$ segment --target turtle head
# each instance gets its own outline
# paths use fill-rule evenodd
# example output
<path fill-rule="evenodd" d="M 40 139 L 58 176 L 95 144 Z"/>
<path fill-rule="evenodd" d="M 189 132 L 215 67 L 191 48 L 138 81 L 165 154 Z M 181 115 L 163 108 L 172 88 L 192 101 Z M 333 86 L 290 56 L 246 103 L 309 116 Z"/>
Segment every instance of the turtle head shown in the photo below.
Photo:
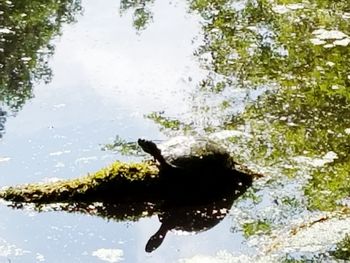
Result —
<path fill-rule="evenodd" d="M 163 168 L 169 165 L 162 155 L 161 151 L 153 141 L 142 139 L 138 139 L 138 143 L 142 150 L 147 153 L 154 157 L 155 160 L 159 162 L 159 163 Z"/>
<path fill-rule="evenodd" d="M 159 247 L 162 243 L 165 237 L 168 230 L 168 228 L 163 224 L 162 224 L 158 231 L 153 235 L 151 236 L 146 245 L 145 250 L 145 251 L 149 253 L 152 252 Z"/>

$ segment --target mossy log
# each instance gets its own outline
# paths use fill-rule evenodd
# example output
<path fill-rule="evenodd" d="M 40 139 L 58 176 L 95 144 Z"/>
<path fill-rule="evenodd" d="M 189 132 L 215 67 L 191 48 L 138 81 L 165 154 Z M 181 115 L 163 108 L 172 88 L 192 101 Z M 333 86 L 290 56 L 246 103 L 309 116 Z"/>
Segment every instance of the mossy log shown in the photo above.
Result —
<path fill-rule="evenodd" d="M 21 185 L 13 187 L 6 187 L 0 191 L 0 198 L 10 201 L 19 202 L 46 203 L 85 201 L 92 201 L 105 200 L 111 198 L 128 198 L 130 195 L 134 197 L 143 193 L 146 189 L 141 190 L 141 188 L 148 188 L 156 183 L 159 172 L 157 166 L 153 163 L 149 162 L 131 163 L 126 163 L 118 161 L 92 174 L 75 179 L 61 180 L 56 182 L 44 183 L 36 183 Z"/>
<path fill-rule="evenodd" d="M 35 183 L 3 188 L 0 192 L 0 198 L 9 201 L 20 203 L 31 203 L 44 204 L 64 202 L 119 202 L 138 202 L 157 201 L 167 199 L 195 199 L 202 200 L 206 198 L 210 199 L 221 196 L 234 188 L 244 185 L 250 185 L 253 177 L 258 175 L 242 166 L 240 170 L 224 168 L 215 168 L 206 174 L 208 167 L 204 170 L 198 171 L 198 169 L 181 173 L 177 172 L 169 175 L 162 174 L 155 163 L 151 161 L 145 161 L 138 163 L 128 163 L 117 161 L 111 165 L 96 172 L 79 178 L 47 183 Z"/>

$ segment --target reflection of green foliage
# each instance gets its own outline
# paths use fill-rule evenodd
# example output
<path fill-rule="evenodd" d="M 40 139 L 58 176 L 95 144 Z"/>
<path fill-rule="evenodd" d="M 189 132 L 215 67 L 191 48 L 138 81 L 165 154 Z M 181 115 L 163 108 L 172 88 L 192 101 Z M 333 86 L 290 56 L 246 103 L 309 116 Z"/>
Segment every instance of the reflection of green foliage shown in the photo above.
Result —
<path fill-rule="evenodd" d="M 202 18 L 203 35 L 201 44 L 194 53 L 208 73 L 204 79 L 199 82 L 193 98 L 193 115 L 200 120 L 206 120 L 210 127 L 194 127 L 204 122 L 190 123 L 191 129 L 211 132 L 220 128 L 227 130 L 234 129 L 247 135 L 228 142 L 238 156 L 239 161 L 249 161 L 272 171 L 273 178 L 277 178 L 285 185 L 291 184 L 292 189 L 297 189 L 298 194 L 276 196 L 276 204 L 286 209 L 277 222 L 293 216 L 289 210 L 297 211 L 297 215 L 306 208 L 328 210 L 338 209 L 337 205 L 342 198 L 349 196 L 350 188 L 349 172 L 350 168 L 349 144 L 350 132 L 350 77 L 349 73 L 350 57 L 349 49 L 350 35 L 349 16 L 350 4 L 348 0 L 333 1 L 329 0 L 304 1 L 286 0 L 237 1 L 219 0 L 189 0 L 190 10 L 199 14 Z M 261 220 L 243 224 L 244 235 L 248 237 L 257 233 L 270 233 L 274 220 L 260 215 L 253 217 Z M 229 92 L 244 89 L 258 95 L 262 91 L 267 91 L 255 101 L 245 105 L 244 110 L 233 117 L 236 98 Z M 161 113 L 150 118 L 167 130 L 181 130 L 188 129 L 183 119 L 172 119 Z M 298 254 L 296 258 L 286 258 L 286 262 L 315 262 L 310 259 L 321 262 L 325 255 L 306 256 Z M 260 195 L 251 192 L 245 195 L 254 202 L 260 202 Z M 288 177 L 288 183 L 276 174 L 281 171 Z M 324 159 L 330 153 L 335 157 L 329 160 Z M 264 187 L 274 185 L 266 180 Z M 307 197 L 299 196 L 299 189 L 303 193 Z M 215 106 L 217 112 L 210 114 Z M 216 100 L 221 94 L 221 103 Z M 298 184 L 307 182 L 301 188 Z M 216 121 L 207 121 L 206 117 Z M 273 186 L 267 190 L 274 191 Z"/>
<path fill-rule="evenodd" d="M 145 29 L 152 19 L 153 17 L 152 13 L 148 7 L 146 5 L 151 4 L 155 1 L 153 0 L 121 0 L 120 7 L 120 12 L 123 13 L 128 10 L 130 9 L 134 9 L 133 20 L 133 25 L 137 31 L 139 31 Z"/>
<path fill-rule="evenodd" d="M 348 179 L 350 166 L 349 141 L 350 106 L 350 77 L 349 73 L 350 57 L 349 49 L 350 31 L 348 16 L 350 2 L 346 0 L 333 1 L 329 0 L 305 1 L 297 3 L 291 0 L 277 1 L 259 1 L 249 0 L 237 5 L 227 0 L 190 0 L 189 5 L 191 10 L 198 13 L 202 17 L 203 41 L 195 53 L 209 74 L 198 85 L 197 93 L 193 97 L 197 98 L 222 95 L 222 100 L 217 109 L 220 113 L 211 115 L 217 124 L 225 129 L 239 129 L 248 133 L 252 137 L 232 142 L 232 144 L 239 145 L 246 159 L 265 166 L 277 166 L 291 178 L 295 175 L 309 174 L 311 179 L 303 188 L 309 202 L 308 207 L 312 209 L 334 209 L 338 200 L 349 195 L 350 183 Z M 227 116 L 234 104 L 234 98 L 227 96 L 226 90 L 237 87 L 251 89 L 262 87 L 268 91 L 254 103 L 250 103 L 239 116 L 233 116 L 231 121 L 227 121 Z M 186 124 L 180 119 L 171 119 L 162 114 L 151 113 L 150 118 L 162 126 L 163 130 L 194 130 L 198 128 L 211 133 L 216 127 L 194 127 L 193 123 Z M 199 107 L 195 105 L 193 109 L 200 119 L 208 118 L 212 105 L 203 102 Z M 313 160 L 322 159 L 329 152 L 336 154 L 336 158 L 323 165 L 312 165 Z M 298 157 L 309 158 L 311 165 L 298 162 Z"/>
<path fill-rule="evenodd" d="M 309 207 L 313 209 L 331 210 L 337 206 L 338 201 L 344 198 L 349 196 L 350 190 L 350 180 L 349 176 L 350 166 L 350 157 L 345 163 L 338 163 L 333 166 L 328 166 L 323 169 L 317 170 L 313 172 L 312 177 L 308 184 L 305 187 L 305 192 L 309 198 Z"/>
<path fill-rule="evenodd" d="M 39 0 L 31 1 L 0 1 L 0 8 L 1 12 L 0 19 L 0 101 L 10 106 L 13 110 L 18 110 L 32 94 L 32 88 L 33 82 L 41 80 L 48 82 L 51 77 L 51 72 L 48 66 L 48 57 L 53 54 L 54 47 L 50 42 L 54 36 L 59 34 L 62 23 L 69 23 L 74 21 L 74 14 L 81 9 L 80 0 L 47 1 Z"/>
<path fill-rule="evenodd" d="M 286 196 L 285 196 L 281 199 L 282 203 L 282 204 L 287 205 L 291 207 L 296 207 L 294 208 L 300 207 L 300 203 L 299 200 L 298 200 L 295 198 L 290 197 Z"/>
<path fill-rule="evenodd" d="M 152 112 L 146 116 L 147 118 L 152 120 L 156 123 L 160 125 L 162 130 L 167 130 L 176 131 L 180 130 L 186 132 L 190 131 L 191 127 L 190 125 L 179 121 L 180 120 L 174 119 L 173 119 L 164 116 L 164 112 Z"/>
<path fill-rule="evenodd" d="M 350 235 L 347 234 L 346 237 L 337 244 L 335 251 L 331 252 L 331 255 L 338 259 L 345 260 L 350 260 Z"/>
<path fill-rule="evenodd" d="M 243 197 L 245 200 L 249 200 L 250 199 L 253 203 L 255 205 L 259 204 L 260 202 L 261 204 L 262 198 L 262 197 L 256 194 L 258 193 L 256 193 L 259 189 L 254 188 L 254 186 L 253 186 L 244 193 Z"/>
<path fill-rule="evenodd" d="M 245 237 L 249 237 L 258 234 L 267 234 L 271 232 L 271 228 L 270 224 L 264 221 L 262 221 L 258 220 L 250 223 L 245 223 L 243 226 L 243 230 Z"/>
<path fill-rule="evenodd" d="M 276 91 L 267 93 L 255 103 L 249 106 L 241 116 L 233 118 L 232 122 L 224 123 L 225 128 L 247 127 L 253 138 L 247 141 L 236 142 L 251 148 L 250 157 L 256 161 L 261 161 L 265 165 L 286 164 L 289 170 L 292 165 L 296 165 L 291 157 L 304 156 L 311 158 L 320 158 L 329 152 L 335 152 L 338 158 L 332 163 L 321 169 L 316 167 L 312 173 L 312 177 L 305 189 L 309 202 L 309 207 L 315 209 L 332 209 L 338 200 L 348 195 L 350 187 L 348 178 L 350 166 L 349 151 L 349 135 L 344 132 L 350 124 L 350 83 L 349 70 L 350 58 L 349 47 L 336 41 L 342 39 L 344 44 L 349 40 L 350 30 L 349 23 L 345 16 L 350 7 L 349 1 L 339 1 L 321 0 L 309 2 L 305 1 L 295 5 L 295 1 L 247 1 L 245 5 L 236 8 L 226 0 L 193 0 L 190 7 L 203 17 L 204 43 L 196 52 L 205 67 L 211 70 L 208 78 L 201 82 L 199 91 L 205 90 L 217 93 L 236 85 L 248 88 L 272 84 Z M 326 33 L 337 32 L 340 37 L 320 36 L 319 29 Z M 292 167 L 291 171 L 297 172 L 297 167 Z M 215 74 L 222 76 L 215 80 Z M 228 98 L 223 98 L 224 104 Z"/>
<path fill-rule="evenodd" d="M 104 145 L 102 149 L 103 150 L 114 151 L 118 152 L 123 155 L 140 155 L 142 154 L 142 150 L 137 143 L 138 142 L 129 142 L 123 139 L 119 136 L 117 135 L 113 142 L 114 143 L 106 144 Z"/>
<path fill-rule="evenodd" d="M 294 4 L 294 1 L 283 1 L 283 6 L 287 9 L 287 13 L 279 13 L 276 8 L 281 7 L 277 1 L 247 1 L 246 6 L 235 9 L 226 0 L 214 1 L 193 0 L 191 4 L 192 8 L 200 13 L 206 22 L 204 26 L 205 39 L 204 43 L 197 52 L 198 56 L 210 54 L 212 58 L 208 66 L 217 73 L 230 77 L 236 77 L 241 84 L 259 85 L 271 82 L 276 82 L 285 87 L 301 86 L 314 88 L 318 85 L 322 91 L 327 92 L 336 85 L 337 89 L 332 92 L 347 96 L 346 88 L 349 83 L 347 66 L 350 56 L 347 48 L 339 45 L 328 50 L 322 46 L 311 44 L 311 39 L 315 38 L 314 31 L 320 28 L 335 29 L 348 33 L 349 29 L 348 22 L 342 16 L 342 10 L 349 10 L 349 3 L 345 1 L 338 1 L 336 6 L 333 1 L 319 0 L 312 4 L 305 1 L 299 9 L 288 9 L 288 4 Z"/>
<path fill-rule="evenodd" d="M 317 97 L 312 96 L 313 92 L 304 91 L 297 89 L 292 91 L 288 90 L 266 96 L 253 106 L 248 109 L 241 117 L 241 122 L 251 126 L 258 136 L 252 141 L 256 150 L 254 154 L 255 158 L 263 158 L 265 163 L 280 160 L 287 160 L 294 156 L 306 156 L 310 158 L 322 158 L 327 152 L 336 152 L 337 158 L 332 164 L 322 168 L 313 169 L 311 181 L 304 188 L 309 200 L 309 207 L 315 209 L 331 209 L 339 199 L 348 195 L 350 187 L 350 182 L 348 178 L 350 166 L 350 161 L 348 153 L 348 144 L 349 136 L 344 132 L 350 120 L 350 112 L 345 99 L 337 96 L 324 96 L 320 91 Z"/>

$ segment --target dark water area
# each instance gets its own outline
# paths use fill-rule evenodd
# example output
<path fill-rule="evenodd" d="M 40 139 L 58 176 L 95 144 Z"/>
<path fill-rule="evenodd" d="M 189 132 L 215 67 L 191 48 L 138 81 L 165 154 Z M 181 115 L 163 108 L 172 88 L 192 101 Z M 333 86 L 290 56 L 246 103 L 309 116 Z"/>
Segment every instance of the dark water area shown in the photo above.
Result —
<path fill-rule="evenodd" d="M 35 1 L 0 1 L 0 187 L 33 182 L 45 182 L 78 177 L 105 167 L 115 160 L 138 161 L 144 157 L 128 155 L 115 145 L 124 147 L 142 137 L 161 142 L 177 135 L 202 134 L 224 145 L 237 161 L 264 175 L 247 190 L 239 192 L 233 187 L 223 198 L 199 204 L 167 205 L 158 206 L 149 202 L 114 204 L 94 203 L 69 205 L 61 204 L 40 207 L 28 206 L 13 208 L 13 204 L 0 202 L 0 262 L 262 262 L 336 262 L 340 259 L 350 260 L 350 256 L 332 252 L 349 233 L 350 106 L 350 59 L 349 2 L 320 0 L 300 3 L 290 1 L 214 1 L 199 0 L 187 1 L 73 1 Z"/>

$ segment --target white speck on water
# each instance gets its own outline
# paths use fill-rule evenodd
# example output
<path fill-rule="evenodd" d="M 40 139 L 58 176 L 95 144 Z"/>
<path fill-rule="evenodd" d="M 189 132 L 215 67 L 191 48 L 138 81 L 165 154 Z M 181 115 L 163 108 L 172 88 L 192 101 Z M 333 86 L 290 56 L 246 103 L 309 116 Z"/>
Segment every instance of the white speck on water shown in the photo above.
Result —
<path fill-rule="evenodd" d="M 48 177 L 50 178 L 46 177 L 48 178 L 44 178 L 43 182 L 46 183 L 53 183 L 63 180 L 61 178 L 53 177 Z"/>
<path fill-rule="evenodd" d="M 336 40 L 332 43 L 335 45 L 342 46 L 348 46 L 350 42 L 350 38 L 345 38 L 341 40 Z"/>
<path fill-rule="evenodd" d="M 52 156 L 59 156 L 63 154 L 66 154 L 72 152 L 69 150 L 64 150 L 66 151 L 61 151 L 53 152 L 48 155 Z"/>
<path fill-rule="evenodd" d="M 0 163 L 3 162 L 7 162 L 12 158 L 8 157 L 0 157 Z"/>
<path fill-rule="evenodd" d="M 299 163 L 300 163 L 312 166 L 313 167 L 321 167 L 328 163 L 330 163 L 337 159 L 338 157 L 336 153 L 332 151 L 328 151 L 322 158 L 314 158 L 303 156 L 298 156 L 293 158 L 293 160 Z"/>
<path fill-rule="evenodd" d="M 36 256 L 36 260 L 39 262 L 44 262 L 45 260 L 45 259 L 44 255 L 43 255 L 39 253 L 37 253 Z"/>
<path fill-rule="evenodd" d="M 296 124 L 297 123 L 292 122 L 288 122 L 287 125 L 293 127 L 299 126 Z"/>
<path fill-rule="evenodd" d="M 7 34 L 14 33 L 14 32 L 7 28 L 0 28 L 0 34 Z"/>
<path fill-rule="evenodd" d="M 327 40 L 325 39 L 340 39 L 347 38 L 348 36 L 342 32 L 337 30 L 329 30 L 323 29 L 319 29 L 312 32 L 313 35 L 317 35 L 315 36 L 319 39 Z"/>
<path fill-rule="evenodd" d="M 304 4 L 300 3 L 296 3 L 294 4 L 288 4 L 287 7 L 288 9 L 295 10 L 302 9 L 304 8 Z"/>
<path fill-rule="evenodd" d="M 64 103 L 60 104 L 57 104 L 52 107 L 59 109 L 57 108 L 62 108 L 66 106 L 66 104 L 62 104 Z"/>
<path fill-rule="evenodd" d="M 57 168 L 61 168 L 65 167 L 65 164 L 61 162 L 57 162 L 54 167 Z"/>
<path fill-rule="evenodd" d="M 344 131 L 345 133 L 350 135 L 350 128 L 346 128 Z"/>
<path fill-rule="evenodd" d="M 272 10 L 276 13 L 280 14 L 284 14 L 290 11 L 301 9 L 305 8 L 303 7 L 305 6 L 301 3 L 296 3 L 298 4 L 281 5 L 277 5 L 272 8 Z"/>
<path fill-rule="evenodd" d="M 339 86 L 337 85 L 332 85 L 331 88 L 333 90 L 338 90 L 339 88 Z"/>
<path fill-rule="evenodd" d="M 21 60 L 25 62 L 29 61 L 32 59 L 29 57 L 22 57 Z"/>
<path fill-rule="evenodd" d="M 315 45 L 322 45 L 326 43 L 326 41 L 318 39 L 319 38 L 313 38 L 309 40 L 311 41 L 311 43 Z"/>
<path fill-rule="evenodd" d="M 252 137 L 249 133 L 240 131 L 238 130 L 221 130 L 223 131 L 216 132 L 209 135 L 209 138 L 213 140 L 223 140 L 228 139 L 232 137 L 243 137 L 250 138 Z"/>
<path fill-rule="evenodd" d="M 340 31 L 336 30 L 327 30 L 322 28 L 320 29 L 315 30 L 311 33 L 316 37 L 311 39 L 310 38 L 311 43 L 315 45 L 324 45 L 324 48 L 332 48 L 335 46 L 348 46 L 350 42 L 350 37 L 344 33 Z M 326 40 L 333 40 L 333 43 L 329 43 L 327 44 Z"/>
<path fill-rule="evenodd" d="M 98 258 L 103 261 L 114 263 L 120 262 L 124 260 L 123 255 L 124 257 L 124 253 L 123 250 L 119 249 L 108 249 L 102 248 L 92 252 L 92 255 L 97 257 Z"/>
<path fill-rule="evenodd" d="M 18 256 L 22 256 L 22 255 L 30 253 L 30 252 L 19 248 L 12 244 L 10 244 L 5 240 L 1 238 L 0 239 L 0 257 Z"/>
<path fill-rule="evenodd" d="M 324 45 L 324 48 L 332 48 L 336 45 L 332 44 L 328 44 Z"/>
<path fill-rule="evenodd" d="M 97 157 L 96 156 L 93 156 L 89 157 L 85 157 L 79 158 L 75 160 L 75 164 L 83 164 L 81 163 L 85 164 L 88 163 L 92 161 L 96 161 L 97 159 Z"/>
<path fill-rule="evenodd" d="M 279 118 L 279 120 L 283 121 L 287 121 L 285 120 L 289 119 L 285 116 L 283 116 Z"/>

